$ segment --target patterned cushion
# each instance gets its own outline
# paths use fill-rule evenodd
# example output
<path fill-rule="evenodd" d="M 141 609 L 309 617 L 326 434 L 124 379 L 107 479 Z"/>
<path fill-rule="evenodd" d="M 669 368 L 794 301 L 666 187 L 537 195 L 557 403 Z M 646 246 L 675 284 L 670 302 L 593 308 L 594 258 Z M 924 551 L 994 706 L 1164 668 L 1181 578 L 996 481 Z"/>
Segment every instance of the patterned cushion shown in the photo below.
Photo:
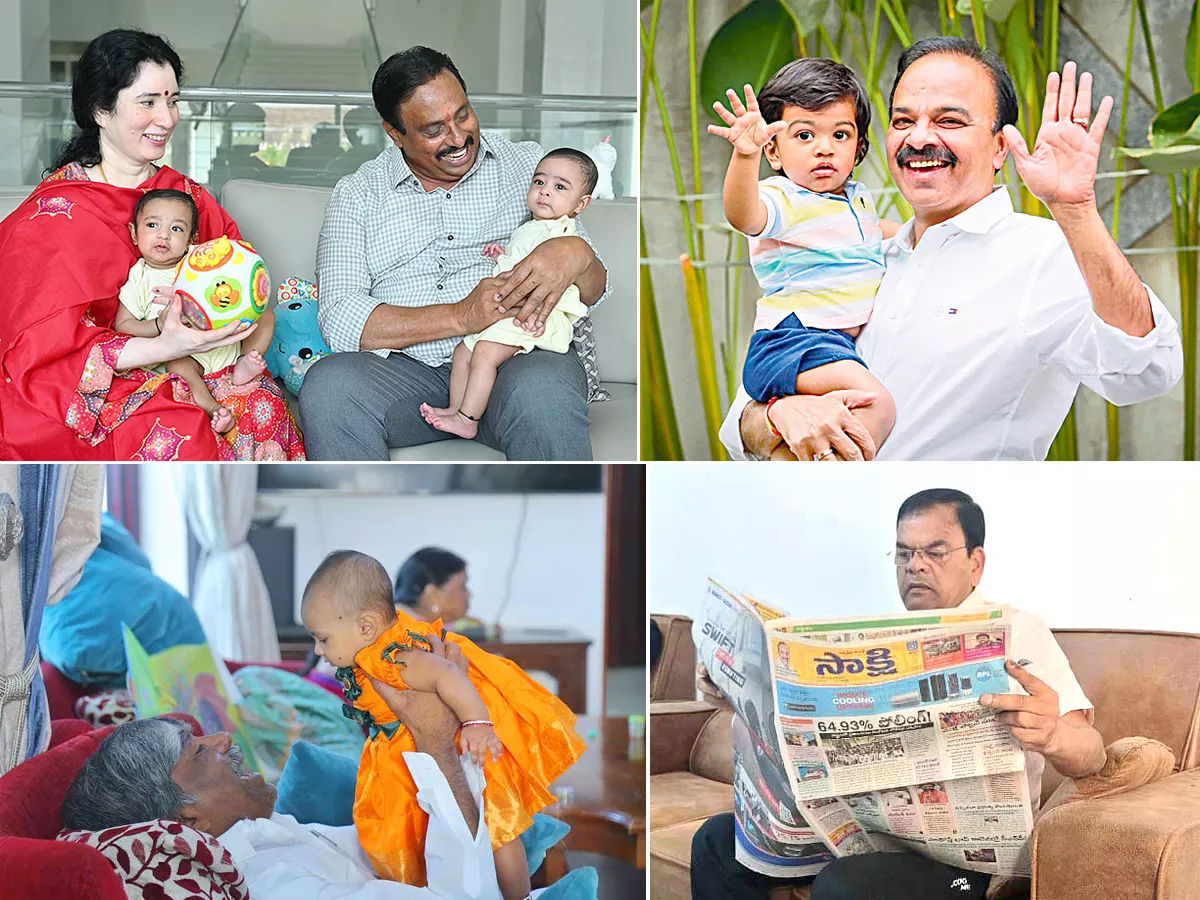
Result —
<path fill-rule="evenodd" d="M 155 821 L 107 829 L 99 832 L 79 831 L 64 831 L 57 836 L 59 840 L 82 843 L 95 848 L 110 862 L 124 883 L 127 897 L 133 900 L 249 900 L 250 893 L 229 852 L 214 838 L 177 821 L 162 819 Z"/>
<path fill-rule="evenodd" d="M 131 694 L 126 690 L 122 689 L 88 695 L 78 698 L 74 705 L 75 716 L 96 727 L 122 724 L 132 721 L 137 717 Z"/>

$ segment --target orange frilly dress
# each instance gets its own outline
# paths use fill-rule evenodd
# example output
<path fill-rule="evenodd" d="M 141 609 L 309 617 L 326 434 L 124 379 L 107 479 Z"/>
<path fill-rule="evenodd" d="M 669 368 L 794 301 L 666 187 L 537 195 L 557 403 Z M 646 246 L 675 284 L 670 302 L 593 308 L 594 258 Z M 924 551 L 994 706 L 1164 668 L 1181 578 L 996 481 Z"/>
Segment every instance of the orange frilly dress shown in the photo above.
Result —
<path fill-rule="evenodd" d="M 443 636 L 441 619 L 428 624 L 398 611 L 398 622 L 355 657 L 355 666 L 337 670 L 349 704 L 344 713 L 369 727 L 357 777 L 353 816 L 360 843 L 380 877 L 416 886 L 426 886 L 424 847 L 427 817 L 416 801 L 416 786 L 401 754 L 416 750 L 414 739 L 373 688 L 368 676 L 404 690 L 403 668 L 391 660 L 395 651 L 426 648 L 421 639 L 426 635 Z M 444 641 L 458 645 L 469 662 L 468 676 L 485 703 L 504 751 L 499 760 L 488 759 L 484 768 L 483 814 L 494 849 L 513 841 L 532 824 L 531 816 L 556 801 L 547 787 L 580 757 L 587 746 L 574 730 L 575 716 L 561 701 L 535 682 L 513 662 L 486 652 L 464 637 L 446 632 Z"/>

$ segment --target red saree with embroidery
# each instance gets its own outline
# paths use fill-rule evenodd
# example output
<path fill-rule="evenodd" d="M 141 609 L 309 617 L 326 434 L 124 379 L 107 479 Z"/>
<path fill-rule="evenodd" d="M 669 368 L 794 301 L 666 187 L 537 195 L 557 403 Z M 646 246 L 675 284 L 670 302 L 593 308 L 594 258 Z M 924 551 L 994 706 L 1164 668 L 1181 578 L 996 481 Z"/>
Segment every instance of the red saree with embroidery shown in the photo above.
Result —
<path fill-rule="evenodd" d="M 237 425 L 226 434 L 215 434 L 204 411 L 193 404 L 182 378 L 141 369 L 116 371 L 117 356 L 130 337 L 111 330 L 118 304 L 117 294 L 138 254 L 127 232 L 134 205 L 143 192 L 164 187 L 186 191 L 195 199 L 199 212 L 198 241 L 239 234 L 237 226 L 203 188 L 166 166 L 135 190 L 89 181 L 76 163 L 50 175 L 0 226 L 0 268 L 4 289 L 0 305 L 0 459 L 51 460 L 277 460 L 305 458 L 301 436 L 278 386 L 265 375 L 245 385 L 232 386 L 229 368 L 206 379 L 215 398 L 234 414 Z"/>

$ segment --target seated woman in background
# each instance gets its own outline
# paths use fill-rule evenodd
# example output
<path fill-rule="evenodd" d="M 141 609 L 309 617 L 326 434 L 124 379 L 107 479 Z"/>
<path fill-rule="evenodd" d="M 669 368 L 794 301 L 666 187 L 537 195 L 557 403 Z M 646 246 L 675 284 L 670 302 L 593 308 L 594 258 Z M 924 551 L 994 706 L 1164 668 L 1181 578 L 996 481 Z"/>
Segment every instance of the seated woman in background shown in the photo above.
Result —
<path fill-rule="evenodd" d="M 303 443 L 280 390 L 265 372 L 238 386 L 224 379 L 217 399 L 234 415 L 235 425 L 223 434 L 215 433 L 204 410 L 187 400 L 182 378 L 154 369 L 167 362 L 236 343 L 250 337 L 257 325 L 238 331 L 240 322 L 207 332 L 184 325 L 178 294 L 170 304 L 155 337 L 137 337 L 113 331 L 119 291 L 139 255 L 128 228 L 136 202 L 147 190 L 176 189 L 190 196 L 198 209 L 196 241 L 241 237 L 235 223 L 201 186 L 170 167 L 157 165 L 180 117 L 177 105 L 182 68 L 178 54 L 163 37 L 120 28 L 91 40 L 79 60 L 72 84 L 72 111 L 80 132 L 59 149 L 50 174 L 0 226 L 0 270 L 4 276 L 5 301 L 0 308 L 0 459 L 83 460 L 267 460 L 304 459 Z"/>
<path fill-rule="evenodd" d="M 406 606 L 409 614 L 424 621 L 432 621 L 440 617 L 448 628 L 457 620 L 467 616 L 471 594 L 467 586 L 466 561 L 452 552 L 436 547 L 425 547 L 415 552 L 402 564 L 395 577 L 393 600 L 395 604 Z"/>

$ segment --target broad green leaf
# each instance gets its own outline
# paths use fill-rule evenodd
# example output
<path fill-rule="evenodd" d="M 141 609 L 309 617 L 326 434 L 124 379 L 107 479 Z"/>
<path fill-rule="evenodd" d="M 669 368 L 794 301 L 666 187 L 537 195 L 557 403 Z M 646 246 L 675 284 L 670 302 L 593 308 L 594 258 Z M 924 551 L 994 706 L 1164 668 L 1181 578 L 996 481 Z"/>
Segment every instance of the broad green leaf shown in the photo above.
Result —
<path fill-rule="evenodd" d="M 1179 144 L 1200 144 L 1200 92 L 1191 96 L 1168 107 L 1156 115 L 1150 127 L 1149 143 L 1153 149 L 1163 149 Z"/>
<path fill-rule="evenodd" d="M 721 122 L 713 110 L 713 103 L 719 101 L 728 106 L 725 90 L 732 89 L 743 97 L 743 86 L 749 82 L 757 93 L 770 77 L 784 65 L 795 58 L 794 41 L 795 29 L 792 17 L 777 0 L 754 0 L 725 23 L 712 38 L 702 61 L 700 77 L 700 100 L 714 121 Z"/>
<path fill-rule="evenodd" d="M 982 0 L 986 17 L 998 22 L 1005 22 L 1017 4 L 1020 0 Z M 970 16 L 972 12 L 970 0 L 957 0 L 956 9 L 959 14 Z"/>
<path fill-rule="evenodd" d="M 1151 148 L 1117 148 L 1115 153 L 1131 158 L 1155 174 L 1164 175 L 1178 173 L 1189 169 L 1200 168 L 1200 146 L 1192 145 L 1177 145 L 1161 149 Z"/>
<path fill-rule="evenodd" d="M 830 0 L 781 0 L 782 4 L 790 11 L 801 34 L 806 35 L 813 33 L 822 22 L 829 6 Z"/>

